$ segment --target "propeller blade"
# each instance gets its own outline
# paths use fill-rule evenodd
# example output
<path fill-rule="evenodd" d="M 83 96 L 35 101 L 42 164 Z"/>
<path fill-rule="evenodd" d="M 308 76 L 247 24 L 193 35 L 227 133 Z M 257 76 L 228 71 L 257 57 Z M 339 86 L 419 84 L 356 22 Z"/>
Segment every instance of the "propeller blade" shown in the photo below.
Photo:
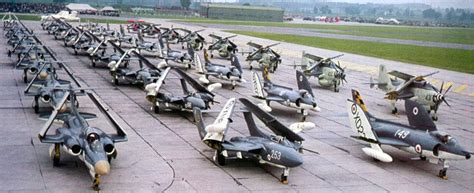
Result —
<path fill-rule="evenodd" d="M 440 89 L 439 93 L 440 91 L 440 94 L 442 94 L 444 86 L 444 80 L 441 85 Z"/>
<path fill-rule="evenodd" d="M 445 102 L 447 106 L 451 108 L 451 106 L 444 97 L 442 98 L 443 102 Z"/>
<path fill-rule="evenodd" d="M 427 77 L 431 76 L 440 72 L 441 71 L 436 71 L 422 76 L 423 77 Z"/>
<path fill-rule="evenodd" d="M 445 95 L 449 92 L 453 85 L 451 84 L 446 90 L 444 94 L 442 95 Z"/>

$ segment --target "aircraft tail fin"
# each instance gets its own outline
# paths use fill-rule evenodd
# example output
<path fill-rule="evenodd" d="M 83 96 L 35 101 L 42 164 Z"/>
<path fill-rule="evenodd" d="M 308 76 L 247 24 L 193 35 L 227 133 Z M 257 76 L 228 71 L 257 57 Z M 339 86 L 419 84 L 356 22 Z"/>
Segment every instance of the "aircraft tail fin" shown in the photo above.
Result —
<path fill-rule="evenodd" d="M 264 86 L 262 82 L 261 83 L 261 79 L 258 74 L 254 71 L 252 71 L 252 80 L 253 92 L 254 96 L 258 97 L 259 98 L 265 98 L 264 91 Z"/>
<path fill-rule="evenodd" d="M 393 88 L 393 86 L 391 80 L 389 76 L 385 65 L 381 64 L 379 67 L 378 81 L 377 85 L 379 89 L 381 89 L 385 91 L 392 90 Z M 373 86 L 374 83 L 371 83 L 371 86 L 372 88 Z"/>
<path fill-rule="evenodd" d="M 231 59 L 230 57 L 231 62 L 231 66 L 232 66 L 236 67 L 239 72 L 242 73 L 243 73 L 242 68 L 238 59 L 236 55 L 235 54 L 231 54 Z"/>
<path fill-rule="evenodd" d="M 304 73 L 298 70 L 296 71 L 296 75 L 298 87 L 299 90 L 305 90 L 314 97 L 314 95 L 311 88 L 310 84 L 308 80 L 304 74 Z"/>
<path fill-rule="evenodd" d="M 362 110 L 366 113 L 368 113 L 368 110 L 359 92 L 358 91 L 353 89 L 352 92 L 352 98 L 354 102 L 355 103 L 360 106 Z"/>
<path fill-rule="evenodd" d="M 203 121 L 202 114 L 201 110 L 199 108 L 195 108 L 193 109 L 194 119 L 195 119 L 199 134 L 200 137 L 202 141 L 203 140 L 207 133 L 205 129 L 205 126 Z"/>
<path fill-rule="evenodd" d="M 360 139 L 374 143 L 377 143 L 378 141 L 377 137 L 372 127 L 370 120 L 369 121 L 370 116 L 363 108 L 362 106 L 365 106 L 360 98 L 354 97 L 354 93 L 359 93 L 353 89 L 353 94 L 354 100 L 348 100 L 347 105 L 347 109 L 349 116 L 349 120 L 351 128 L 358 134 Z"/>
<path fill-rule="evenodd" d="M 224 139 L 225 134 L 228 128 L 230 122 L 232 122 L 231 117 L 236 100 L 235 98 L 232 98 L 228 100 L 216 119 L 213 123 L 205 127 L 206 134 L 203 140 L 206 141 L 215 141 L 222 142 Z"/>
<path fill-rule="evenodd" d="M 199 55 L 196 52 L 194 55 L 194 62 L 196 70 L 197 72 L 202 74 L 205 73 L 205 67 L 204 65 L 206 64 L 203 64 L 201 59 Z M 204 55 L 205 59 L 206 57 L 206 52 Z"/>

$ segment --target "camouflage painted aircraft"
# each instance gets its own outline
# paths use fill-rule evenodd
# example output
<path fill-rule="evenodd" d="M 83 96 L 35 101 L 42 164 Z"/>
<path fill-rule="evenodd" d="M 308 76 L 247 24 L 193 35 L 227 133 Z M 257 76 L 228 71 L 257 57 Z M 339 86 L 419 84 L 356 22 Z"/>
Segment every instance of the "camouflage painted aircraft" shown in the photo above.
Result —
<path fill-rule="evenodd" d="M 156 113 L 160 113 L 160 111 L 170 111 L 175 110 L 179 111 L 192 112 L 194 108 L 197 108 L 205 110 L 210 108 L 210 104 L 215 103 L 214 98 L 215 94 L 211 92 L 216 88 L 212 85 L 208 86 L 207 88 L 203 86 L 180 69 L 175 68 L 176 72 L 181 76 L 180 80 L 184 95 L 172 95 L 174 94 L 160 92 L 160 89 L 171 68 L 172 67 L 167 67 L 162 73 L 160 77 L 156 83 L 152 83 L 146 86 L 145 90 L 147 93 L 146 99 L 152 103 L 152 110 Z M 187 84 L 191 85 L 195 91 L 191 92 L 187 87 Z"/>
<path fill-rule="evenodd" d="M 265 164 L 284 169 L 280 181 L 287 185 L 290 168 L 299 166 L 303 163 L 303 159 L 300 154 L 303 150 L 302 143 L 304 139 L 296 133 L 314 127 L 314 123 L 306 123 L 308 124 L 296 123 L 292 124 L 289 128 L 279 122 L 276 118 L 262 110 L 256 105 L 244 98 L 239 99 L 245 107 L 243 113 L 250 135 L 246 137 L 233 137 L 229 140 L 225 139 L 229 126 L 233 119 L 231 119 L 235 103 L 235 98 L 231 98 L 227 102 L 216 119 L 212 124 L 206 126 L 202 117 L 202 113 L 200 109 L 195 109 L 194 114 L 200 137 L 203 142 L 211 148 L 215 150 L 214 160 L 221 166 L 226 165 L 226 159 L 244 159 L 253 160 L 261 164 Z M 270 134 L 259 128 L 254 121 L 254 116 L 264 123 L 266 127 L 274 133 Z"/>
<path fill-rule="evenodd" d="M 298 87 L 298 91 L 291 88 L 275 84 L 271 82 L 268 76 L 268 71 L 267 73 L 265 67 L 263 72 L 264 80 L 263 84 L 260 77 L 256 72 L 252 71 L 252 81 L 254 97 L 265 100 L 265 103 L 258 104 L 262 109 L 268 112 L 271 112 L 270 102 L 274 101 L 279 103 L 282 105 L 298 109 L 298 110 L 303 116 L 302 120 L 304 121 L 308 113 L 307 110 L 321 111 L 321 110 L 317 104 L 312 90 L 308 81 L 302 72 L 296 70 L 296 76 Z"/>
<path fill-rule="evenodd" d="M 237 45 L 230 40 L 232 38 L 237 36 L 238 35 L 227 36 L 229 37 L 224 37 L 218 36 L 214 34 L 209 34 L 210 37 L 213 38 L 213 43 L 207 48 L 210 53 L 212 59 L 214 57 L 213 52 L 213 51 L 217 51 L 220 57 L 225 58 L 229 58 L 232 53 L 234 54 L 238 51 L 237 49 Z"/>
<path fill-rule="evenodd" d="M 374 88 L 375 84 L 380 89 L 386 92 L 386 99 L 389 99 L 392 105 L 392 114 L 397 114 L 398 110 L 395 105 L 396 100 L 412 100 L 418 103 L 424 107 L 435 121 L 438 120 L 437 112 L 442 102 L 446 103 L 450 108 L 450 106 L 445 97 L 453 85 L 449 86 L 443 94 L 444 82 L 439 90 L 424 78 L 439 72 L 434 72 L 426 75 L 414 76 L 398 71 L 394 71 L 387 73 L 387 68 L 383 65 L 379 65 L 379 73 L 377 82 L 371 81 L 370 86 Z M 398 79 L 391 79 L 389 75 L 395 76 Z"/>
<path fill-rule="evenodd" d="M 210 84 L 209 75 L 222 80 L 230 81 L 233 90 L 238 82 L 246 82 L 242 77 L 243 72 L 237 57 L 233 54 L 231 54 L 231 62 L 230 66 L 219 64 L 211 63 L 211 61 L 209 60 L 207 51 L 204 48 L 204 64 L 203 62 L 198 54 L 199 53 L 195 53 L 194 58 L 194 62 L 196 69 L 198 73 L 205 74 L 198 79 L 201 83 L 206 84 Z"/>
<path fill-rule="evenodd" d="M 324 87 L 331 88 L 336 92 L 339 92 L 339 88 L 343 82 L 347 82 L 346 78 L 345 69 L 340 66 L 339 62 L 337 63 L 334 62 L 333 59 L 343 56 L 343 54 L 334 57 L 324 58 L 307 53 L 303 52 L 301 64 L 299 65 L 293 65 L 293 67 L 300 66 L 303 73 L 308 77 L 314 77 L 318 79 L 318 84 Z"/>
<path fill-rule="evenodd" d="M 186 33 L 186 35 L 179 37 L 178 42 L 182 44 L 182 49 L 186 48 L 184 44 L 186 43 L 186 47 L 190 47 L 189 46 L 195 50 L 196 51 L 202 50 L 205 42 L 205 38 L 198 33 L 204 30 L 204 29 L 199 30 L 195 31 L 191 31 L 186 29 L 180 29 Z"/>
<path fill-rule="evenodd" d="M 251 46 L 253 49 L 246 58 L 246 61 L 249 61 L 250 70 L 254 69 L 253 68 L 252 63 L 254 61 L 258 62 L 260 68 L 268 68 L 271 73 L 275 72 L 275 71 L 278 67 L 278 66 L 281 62 L 281 56 L 270 47 L 272 47 L 277 45 L 280 43 L 277 43 L 265 46 L 251 42 L 248 42 L 247 45 Z"/>
<path fill-rule="evenodd" d="M 68 113 L 60 113 L 60 109 L 68 99 L 74 104 L 76 100 L 73 89 L 69 89 L 54 109 L 48 120 L 42 128 L 38 135 L 39 139 L 42 143 L 46 143 L 51 144 L 49 153 L 53 161 L 54 166 L 59 166 L 60 158 L 62 150 L 70 155 L 77 157 L 84 162 L 89 171 L 89 173 L 93 179 L 93 189 L 98 191 L 101 182 L 100 177 L 110 173 L 110 163 L 112 158 L 116 159 L 117 151 L 115 147 L 115 143 L 128 141 L 127 135 L 123 129 L 114 118 L 97 98 L 94 94 L 86 92 L 89 97 L 104 115 L 106 119 L 110 122 L 116 132 L 115 134 L 108 134 L 96 127 L 93 127 L 88 124 L 83 113 L 79 113 L 74 105 Z M 56 129 L 54 134 L 47 134 L 55 119 L 64 122 L 63 126 Z"/>
<path fill-rule="evenodd" d="M 393 162 L 393 158 L 382 150 L 381 145 L 386 145 L 391 146 L 418 156 L 423 160 L 428 159 L 430 163 L 438 164 L 442 163 L 444 168 L 439 171 L 439 177 L 447 180 L 447 170 L 449 166 L 449 161 L 454 160 L 465 160 L 470 158 L 471 154 L 462 148 L 455 138 L 444 132 L 439 130 L 430 118 L 428 113 L 425 111 L 423 106 L 411 100 L 405 100 L 405 104 L 409 125 L 405 125 L 377 118 L 371 115 L 368 111 L 358 91 L 352 90 L 353 100 L 348 100 L 347 105 L 347 109 L 349 116 L 349 121 L 352 129 L 359 135 L 353 137 L 369 143 L 371 147 L 366 147 L 362 148 L 363 152 L 376 160 L 384 162 Z"/>

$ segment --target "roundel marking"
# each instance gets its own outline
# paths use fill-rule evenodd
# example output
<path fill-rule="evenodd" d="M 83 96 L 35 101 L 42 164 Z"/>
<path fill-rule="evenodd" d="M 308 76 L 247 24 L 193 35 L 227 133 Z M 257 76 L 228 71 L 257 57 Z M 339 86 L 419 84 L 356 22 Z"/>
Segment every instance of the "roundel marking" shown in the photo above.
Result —
<path fill-rule="evenodd" d="M 357 111 L 356 105 L 354 104 L 351 106 L 351 110 L 354 115 Z"/>
<path fill-rule="evenodd" d="M 415 147 L 415 152 L 419 153 L 420 155 L 422 152 L 422 148 L 420 144 L 416 144 Z"/>
<path fill-rule="evenodd" d="M 269 154 L 267 154 L 267 160 L 271 161 L 269 160 L 271 160 L 271 155 Z"/>
<path fill-rule="evenodd" d="M 413 114 L 416 115 L 417 115 L 419 110 L 418 111 L 418 107 L 414 107 L 413 110 Z"/>
<path fill-rule="evenodd" d="M 299 81 L 303 81 L 303 75 L 300 75 L 299 80 Z"/>

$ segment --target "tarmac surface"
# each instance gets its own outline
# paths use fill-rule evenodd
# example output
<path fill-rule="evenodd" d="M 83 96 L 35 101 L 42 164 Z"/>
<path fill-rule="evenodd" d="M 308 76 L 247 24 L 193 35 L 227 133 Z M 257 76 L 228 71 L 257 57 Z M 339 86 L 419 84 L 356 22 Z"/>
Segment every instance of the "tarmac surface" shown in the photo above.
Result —
<path fill-rule="evenodd" d="M 366 84 L 376 71 L 378 64 L 385 64 L 388 68 L 414 74 L 425 74 L 439 70 L 431 79 L 439 85 L 443 81 L 455 85 L 447 98 L 453 108 L 442 105 L 439 114 L 438 128 L 451 134 L 469 151 L 474 152 L 474 98 L 472 94 L 473 75 L 345 53 L 340 59 L 342 65 L 348 67 L 347 77 L 348 83 L 337 93 L 319 86 L 314 79 L 309 79 L 322 112 L 310 112 L 308 119 L 316 124 L 316 128 L 302 133 L 305 148 L 319 153 L 304 152 L 304 162 L 302 166 L 291 169 L 287 186 L 278 181 L 282 170 L 243 160 L 229 161 L 226 166 L 219 166 L 212 161 L 213 151 L 200 141 L 197 129 L 193 123 L 191 114 L 178 112 L 154 114 L 145 98 L 145 93 L 138 87 L 126 85 L 113 86 L 108 70 L 104 68 L 93 68 L 88 57 L 75 55 L 72 49 L 63 47 L 62 41 L 57 41 L 40 28 L 39 22 L 25 22 L 45 44 L 53 50 L 59 59 L 65 61 L 83 85 L 95 88 L 95 92 L 113 113 L 128 134 L 129 142 L 117 144 L 118 158 L 112 161 L 110 174 L 102 178 L 102 191 L 107 192 L 321 192 L 474 192 L 474 160 L 452 162 L 448 171 L 449 180 L 441 180 L 437 175 L 442 166 L 431 164 L 425 161 L 413 161 L 413 155 L 388 147 L 382 147 L 395 158 L 393 163 L 375 162 L 360 150 L 365 144 L 350 138 L 354 134 L 350 128 L 346 111 L 346 99 L 351 97 L 350 88 L 358 89 L 371 113 L 378 117 L 403 123 L 407 123 L 402 101 L 398 103 L 400 115 L 391 115 L 389 103 L 383 99 L 384 93 L 379 90 L 371 89 Z M 21 78 L 22 71 L 13 69 L 14 57 L 8 59 L 6 39 L 2 38 L 0 45 L 5 54 L 0 54 L 0 119 L 2 133 L 0 140 L 0 192 L 83 192 L 92 191 L 91 186 L 92 181 L 84 164 L 76 158 L 62 154 L 60 167 L 54 167 L 48 153 L 49 145 L 40 143 L 36 135 L 44 123 L 31 108 L 33 98 L 22 94 L 26 85 Z M 282 52 L 283 64 L 298 62 L 302 50 L 326 57 L 341 54 L 333 51 L 286 43 L 282 43 L 274 48 Z M 222 102 L 211 108 L 218 111 L 229 97 L 246 97 L 253 100 L 250 82 L 230 90 L 228 86 L 218 90 L 216 100 Z M 296 88 L 295 72 L 292 67 L 281 65 L 275 74 L 271 74 L 272 82 Z M 287 125 L 299 120 L 299 116 L 294 109 L 272 104 L 274 115 Z M 242 115 L 236 112 L 226 138 L 248 135 Z M 239 36 L 233 39 L 237 45 L 243 48 L 248 41 L 269 45 L 276 42 L 247 36 Z M 80 97 L 80 111 L 100 114 L 89 99 Z M 171 78 L 162 88 L 171 93 L 182 92 L 177 80 Z M 110 131 L 112 127 L 100 116 L 88 124 Z M 243 56 L 238 56 L 244 69 L 244 78 L 250 81 L 250 72 Z M 149 19 L 164 26 L 182 27 L 182 25 L 161 20 Z M 209 28 L 203 34 L 214 33 L 225 36 L 230 34 Z M 208 113 L 205 120 L 209 124 L 218 113 Z M 198 77 L 194 70 L 188 70 L 189 75 Z M 216 59 L 212 61 L 226 64 L 224 60 Z M 176 49 L 180 49 L 181 45 L 171 45 Z M 188 29 L 200 29 L 196 25 Z M 65 77 L 63 72 L 59 77 Z"/>

